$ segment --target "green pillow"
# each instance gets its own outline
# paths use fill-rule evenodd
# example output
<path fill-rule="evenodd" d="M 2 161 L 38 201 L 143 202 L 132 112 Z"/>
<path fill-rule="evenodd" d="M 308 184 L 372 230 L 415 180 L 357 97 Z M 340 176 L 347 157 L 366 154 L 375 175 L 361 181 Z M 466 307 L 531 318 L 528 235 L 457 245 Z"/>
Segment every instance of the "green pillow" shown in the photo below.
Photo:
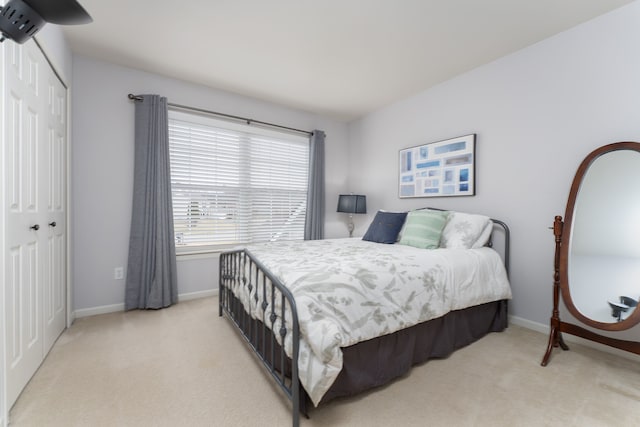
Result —
<path fill-rule="evenodd" d="M 438 248 L 442 232 L 446 223 L 449 213 L 445 211 L 423 210 L 410 211 L 407 216 L 403 233 L 399 243 L 405 245 L 413 246 L 418 248 L 431 249 Z"/>

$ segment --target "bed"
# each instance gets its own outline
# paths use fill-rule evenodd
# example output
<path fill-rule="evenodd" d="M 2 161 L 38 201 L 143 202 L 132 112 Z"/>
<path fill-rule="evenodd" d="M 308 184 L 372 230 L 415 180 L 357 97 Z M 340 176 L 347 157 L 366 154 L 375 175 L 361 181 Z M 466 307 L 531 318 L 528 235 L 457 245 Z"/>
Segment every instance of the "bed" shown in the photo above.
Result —
<path fill-rule="evenodd" d="M 227 315 L 292 403 L 293 426 L 298 426 L 300 413 L 307 414 L 310 405 L 317 406 L 338 397 L 353 395 L 384 384 L 408 372 L 412 366 L 432 358 L 441 358 L 491 332 L 502 331 L 507 325 L 507 302 L 511 297 L 508 277 L 509 228 L 502 221 L 486 218 L 485 225 L 476 227 L 483 243 L 450 239 L 448 245 L 441 246 L 446 233 L 437 236 L 441 243 L 437 248 L 429 249 L 401 243 L 408 238 L 407 223 L 401 240 L 382 243 L 366 238 L 381 213 L 379 211 L 363 240 L 357 238 L 281 242 L 258 244 L 222 253 L 220 257 L 219 298 L 219 316 Z M 496 229 L 501 237 L 502 257 L 492 248 Z M 461 228 L 447 211 L 447 226 L 456 234 Z"/>

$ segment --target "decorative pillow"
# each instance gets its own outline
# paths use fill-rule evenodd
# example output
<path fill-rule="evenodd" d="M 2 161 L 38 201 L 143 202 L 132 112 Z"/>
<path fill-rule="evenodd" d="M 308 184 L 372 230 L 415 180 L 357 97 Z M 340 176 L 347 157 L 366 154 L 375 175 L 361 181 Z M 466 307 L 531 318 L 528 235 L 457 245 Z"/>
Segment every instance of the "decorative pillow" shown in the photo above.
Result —
<path fill-rule="evenodd" d="M 408 213 L 402 236 L 399 243 L 402 244 L 427 249 L 434 249 L 439 247 L 441 235 L 449 214 L 449 212 L 424 209 L 426 210 L 420 210 L 412 211 Z"/>
<path fill-rule="evenodd" d="M 363 240 L 381 243 L 392 244 L 396 242 L 398 234 L 404 223 L 407 213 L 405 212 L 398 213 L 394 212 L 390 212 L 378 211 L 363 238 Z"/>
<path fill-rule="evenodd" d="M 406 226 L 406 220 L 405 222 L 400 230 L 400 231 L 397 238 L 397 242 L 399 243 L 401 239 L 403 233 Z M 415 210 L 417 210 L 440 211 L 438 210 L 427 208 L 419 208 Z"/>
<path fill-rule="evenodd" d="M 479 239 L 487 227 L 491 222 L 490 218 L 486 216 L 456 212 L 452 212 L 442 234 L 441 247 L 449 249 L 470 249 Z M 487 243 L 488 235 L 483 243 Z"/>
<path fill-rule="evenodd" d="M 472 244 L 472 249 L 475 249 L 483 247 L 489 242 L 491 235 L 493 231 L 493 225 L 494 227 L 493 221 L 490 220 L 476 241 Z"/>

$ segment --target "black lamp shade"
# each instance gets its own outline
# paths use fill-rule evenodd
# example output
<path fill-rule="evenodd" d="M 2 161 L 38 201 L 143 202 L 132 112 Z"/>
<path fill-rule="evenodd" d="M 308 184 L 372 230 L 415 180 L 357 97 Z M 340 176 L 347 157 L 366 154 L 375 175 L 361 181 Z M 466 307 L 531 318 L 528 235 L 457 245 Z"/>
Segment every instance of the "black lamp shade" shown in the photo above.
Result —
<path fill-rule="evenodd" d="M 366 195 L 339 195 L 338 205 L 337 208 L 337 212 L 356 214 L 366 214 Z"/>

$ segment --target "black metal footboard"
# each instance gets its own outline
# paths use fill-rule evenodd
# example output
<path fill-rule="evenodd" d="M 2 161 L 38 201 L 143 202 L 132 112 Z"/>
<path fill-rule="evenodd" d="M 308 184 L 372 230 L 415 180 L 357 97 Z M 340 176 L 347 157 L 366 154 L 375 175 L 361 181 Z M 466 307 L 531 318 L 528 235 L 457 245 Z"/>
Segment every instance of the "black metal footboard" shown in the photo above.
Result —
<path fill-rule="evenodd" d="M 246 250 L 237 250 L 220 254 L 219 283 L 219 316 L 227 315 L 237 328 L 292 403 L 293 426 L 298 427 L 301 404 L 301 389 L 298 373 L 298 360 L 300 336 L 298 319 L 295 301 L 290 291 L 257 260 Z M 289 333 L 292 345 L 290 358 L 285 353 L 285 342 Z M 275 334 L 279 335 L 279 343 Z"/>

